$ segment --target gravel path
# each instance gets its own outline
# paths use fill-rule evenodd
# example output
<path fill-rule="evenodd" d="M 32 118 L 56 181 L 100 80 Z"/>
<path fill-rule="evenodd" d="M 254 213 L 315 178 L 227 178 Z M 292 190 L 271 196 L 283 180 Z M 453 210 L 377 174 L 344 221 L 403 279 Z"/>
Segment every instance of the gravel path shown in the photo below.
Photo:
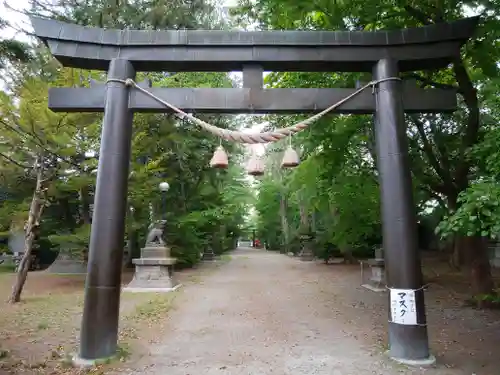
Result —
<path fill-rule="evenodd" d="M 266 374 L 291 375 L 361 375 L 426 374 L 431 375 L 458 374 L 444 369 L 410 370 L 387 360 L 381 353 L 382 347 L 368 346 L 367 341 L 352 335 L 349 325 L 337 315 L 335 304 L 325 291 L 318 277 L 310 268 L 313 264 L 273 253 L 241 248 L 232 254 L 232 260 L 198 282 L 184 288 L 176 303 L 176 308 L 169 313 L 165 336 L 159 344 L 153 344 L 149 354 L 134 364 L 135 370 L 122 370 L 121 374 L 182 375 L 262 375 Z"/>

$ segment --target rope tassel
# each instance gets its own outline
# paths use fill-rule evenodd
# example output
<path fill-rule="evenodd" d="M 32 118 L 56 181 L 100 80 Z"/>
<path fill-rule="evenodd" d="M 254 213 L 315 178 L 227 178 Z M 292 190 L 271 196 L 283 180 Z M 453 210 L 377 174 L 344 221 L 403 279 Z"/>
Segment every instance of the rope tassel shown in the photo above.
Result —
<path fill-rule="evenodd" d="M 247 173 L 250 175 L 255 177 L 264 175 L 264 172 L 265 168 L 263 160 L 257 155 L 252 155 L 247 165 Z"/>
<path fill-rule="evenodd" d="M 282 168 L 292 168 L 297 167 L 300 163 L 300 159 L 298 153 L 290 146 L 285 150 L 281 165 Z"/>
<path fill-rule="evenodd" d="M 216 149 L 210 162 L 210 166 L 213 168 L 225 169 L 228 168 L 228 158 L 227 154 L 222 145 L 220 145 Z"/>

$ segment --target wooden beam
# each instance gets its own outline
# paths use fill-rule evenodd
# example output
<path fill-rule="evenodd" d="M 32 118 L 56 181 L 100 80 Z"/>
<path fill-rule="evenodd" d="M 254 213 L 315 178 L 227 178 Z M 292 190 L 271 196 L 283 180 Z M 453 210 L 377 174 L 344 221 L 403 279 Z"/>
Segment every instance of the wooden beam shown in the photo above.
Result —
<path fill-rule="evenodd" d="M 292 89 L 212 88 L 149 88 L 152 93 L 184 111 L 194 111 L 200 113 L 228 113 L 232 114 L 249 113 L 316 113 L 325 109 L 354 92 L 355 89 L 338 88 L 334 89 L 310 89 L 306 88 Z M 49 93 L 49 108 L 57 112 L 102 112 L 104 108 L 104 101 L 106 89 L 104 85 L 95 85 L 90 88 L 50 88 Z M 452 90 L 430 89 L 421 89 L 405 83 L 403 99 L 405 111 L 409 113 L 430 112 L 450 112 L 456 109 L 456 92 Z M 367 89 L 339 107 L 332 113 L 372 114 L 375 109 L 374 96 L 371 89 Z M 131 89 L 129 105 L 129 109 L 136 112 L 153 112 L 168 113 L 172 111 L 157 101 L 137 90 Z"/>
<path fill-rule="evenodd" d="M 31 21 L 36 35 L 49 47 L 51 52 L 64 66 L 86 69 L 107 70 L 111 60 L 118 58 L 129 60 L 137 71 L 241 71 L 245 65 L 260 65 L 265 71 L 323 71 L 370 72 L 378 60 L 389 57 L 398 61 L 400 71 L 424 70 L 445 67 L 459 54 L 460 48 L 472 35 L 479 21 L 476 17 L 422 27 L 396 30 L 362 31 L 257 31 L 253 32 L 202 30 L 168 30 L 164 31 L 144 30 L 115 30 L 86 27 L 50 20 L 32 17 Z"/>

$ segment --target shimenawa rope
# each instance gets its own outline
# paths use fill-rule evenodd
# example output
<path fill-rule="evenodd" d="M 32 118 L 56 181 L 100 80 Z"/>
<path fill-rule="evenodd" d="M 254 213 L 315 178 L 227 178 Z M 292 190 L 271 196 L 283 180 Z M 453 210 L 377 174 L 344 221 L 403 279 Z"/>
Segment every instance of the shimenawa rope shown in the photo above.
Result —
<path fill-rule="evenodd" d="M 323 116 L 337 108 L 363 91 L 368 88 L 373 88 L 379 83 L 388 81 L 401 80 L 399 77 L 390 77 L 371 81 L 344 98 L 322 111 L 306 119 L 288 127 L 272 131 L 256 133 L 244 133 L 240 131 L 225 129 L 212 125 L 185 112 L 155 95 L 151 92 L 141 87 L 132 79 L 108 79 L 107 82 L 117 82 L 136 89 L 179 114 L 184 118 L 186 118 L 195 123 L 205 130 L 216 136 L 229 141 L 251 144 L 275 142 L 292 135 L 305 129 L 311 124 Z"/>

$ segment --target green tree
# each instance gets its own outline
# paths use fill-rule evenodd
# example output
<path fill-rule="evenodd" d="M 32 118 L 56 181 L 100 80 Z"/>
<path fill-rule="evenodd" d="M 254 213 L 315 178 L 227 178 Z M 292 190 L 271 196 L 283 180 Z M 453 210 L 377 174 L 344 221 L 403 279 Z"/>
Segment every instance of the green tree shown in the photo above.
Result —
<path fill-rule="evenodd" d="M 482 19 L 475 41 L 468 44 L 449 68 L 438 72 L 430 72 L 407 75 L 424 87 L 457 87 L 460 97 L 460 109 L 452 115 L 425 115 L 408 117 L 408 134 L 410 146 L 410 157 L 416 195 L 419 200 L 435 200 L 450 212 L 455 212 L 463 201 L 458 198 L 476 180 L 482 176 L 475 159 L 470 157 L 472 151 L 481 141 L 482 131 L 491 121 L 490 112 L 497 113 L 492 99 L 487 99 L 491 94 L 491 83 L 498 78 L 498 5 L 494 2 L 443 1 L 438 3 L 423 1 L 416 2 L 396 1 L 338 1 L 334 2 L 314 1 L 294 1 L 259 0 L 251 2 L 243 1 L 237 15 L 242 23 L 258 23 L 261 29 L 353 30 L 397 29 L 407 27 L 413 27 L 454 20 L 472 12 L 481 13 Z M 488 267 L 486 246 L 472 246 L 468 235 L 461 231 L 455 235 L 454 262 L 458 267 L 466 260 L 477 259 L 468 265 L 472 270 L 472 282 L 477 292 L 490 293 L 491 280 L 489 271 L 474 269 L 478 263 Z M 288 86 L 292 81 L 295 86 L 324 87 L 341 86 L 348 82 L 351 87 L 356 78 L 367 78 L 356 74 L 340 76 L 336 74 L 277 73 L 270 77 L 279 87 Z M 310 133 L 315 133 L 316 146 L 331 166 L 340 158 L 331 160 L 332 152 L 337 149 L 338 142 L 328 137 L 340 124 L 337 119 L 326 126 L 317 125 Z M 369 129 L 372 125 L 366 118 L 360 128 Z M 344 151 L 344 157 L 351 158 L 350 147 Z M 333 180 L 335 175 L 329 171 L 327 179 Z M 480 102 L 489 109 L 480 111 Z"/>
<path fill-rule="evenodd" d="M 81 154 L 75 144 L 81 132 L 78 125 L 93 121 L 96 116 L 85 114 L 56 114 L 48 109 L 47 94 L 48 82 L 39 78 L 27 77 L 22 87 L 12 95 L 2 94 L 0 104 L 0 125 L 3 129 L 0 138 L 1 147 L 0 151 L 1 161 L 0 167 L 5 175 L 11 171 L 20 178 L 24 178 L 33 187 L 31 200 L 27 196 L 14 208 L 18 210 L 14 216 L 20 217 L 25 233 L 25 245 L 23 257 L 20 263 L 18 274 L 10 299 L 12 303 L 19 302 L 23 287 L 27 277 L 33 246 L 40 233 L 43 210 L 50 205 L 50 200 L 57 188 L 57 183 L 68 180 L 64 173 L 72 168 L 83 168 L 78 161 Z M 59 80 L 67 83 L 73 80 L 74 70 L 60 70 L 60 76 Z M 15 103 L 15 98 L 20 98 L 19 103 Z M 1 218 L 5 222 L 7 218 Z"/>
<path fill-rule="evenodd" d="M 6 68 L 7 64 L 9 63 L 28 62 L 32 57 L 29 50 L 25 43 L 24 43 L 12 38 L 0 38 L 0 70 Z M 0 17 L 0 31 L 7 29 L 9 25 L 7 21 Z"/>
<path fill-rule="evenodd" d="M 52 1 L 36 0 L 30 0 L 31 6 L 27 14 L 39 15 L 67 22 L 90 26 L 123 29 L 127 28 L 150 29 L 184 29 L 207 28 L 216 28 L 221 26 L 222 20 L 211 2 L 203 0 L 176 0 L 172 1 L 160 0 L 152 0 L 137 2 L 114 0 L 87 0 L 83 1 L 69 0 Z"/>

